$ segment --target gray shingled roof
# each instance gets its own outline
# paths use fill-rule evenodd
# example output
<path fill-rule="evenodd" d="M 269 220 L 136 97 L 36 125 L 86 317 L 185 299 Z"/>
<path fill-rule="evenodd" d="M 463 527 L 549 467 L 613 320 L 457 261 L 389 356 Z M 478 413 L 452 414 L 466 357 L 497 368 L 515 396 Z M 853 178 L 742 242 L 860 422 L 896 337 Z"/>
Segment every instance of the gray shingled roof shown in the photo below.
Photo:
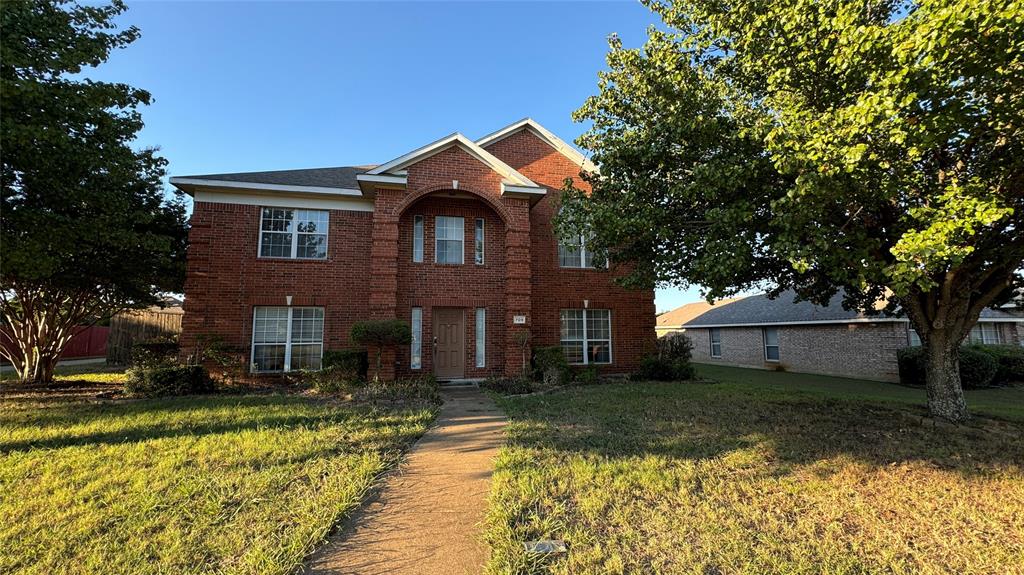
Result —
<path fill-rule="evenodd" d="M 214 180 L 266 184 L 325 187 L 351 189 L 359 189 L 356 176 L 376 167 L 374 164 L 373 165 L 356 166 L 253 172 L 180 176 L 180 178 Z"/>
<path fill-rule="evenodd" d="M 837 322 L 868 319 L 880 319 L 886 316 L 869 316 L 863 312 L 846 310 L 841 306 L 842 294 L 834 296 L 827 307 L 818 306 L 806 301 L 794 303 L 794 292 L 788 290 L 775 299 L 770 299 L 764 294 L 746 297 L 732 302 L 718 304 L 709 310 L 685 323 L 684 327 L 776 323 L 795 323 L 828 321 Z M 981 319 L 1022 319 L 1020 315 L 1002 310 L 985 309 L 981 315 Z"/>

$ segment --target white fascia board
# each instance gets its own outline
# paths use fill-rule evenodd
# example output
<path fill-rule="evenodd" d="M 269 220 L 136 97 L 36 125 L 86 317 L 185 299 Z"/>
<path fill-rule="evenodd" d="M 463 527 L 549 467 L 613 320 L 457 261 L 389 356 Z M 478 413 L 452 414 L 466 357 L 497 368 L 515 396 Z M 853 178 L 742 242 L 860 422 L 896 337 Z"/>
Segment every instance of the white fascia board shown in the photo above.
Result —
<path fill-rule="evenodd" d="M 403 175 L 371 174 L 360 174 L 356 176 L 357 181 L 382 184 L 390 184 L 407 185 L 407 177 Z"/>
<path fill-rule="evenodd" d="M 396 175 L 409 165 L 430 157 L 447 149 L 456 144 L 503 177 L 517 185 L 537 187 L 536 184 L 460 133 L 457 132 L 396 158 L 369 171 L 363 175 Z"/>
<path fill-rule="evenodd" d="M 660 328 L 693 329 L 743 327 L 764 327 L 787 326 L 818 325 L 829 325 L 884 323 L 909 323 L 909 319 L 905 318 L 879 317 L 881 318 L 859 318 L 844 320 L 813 320 L 801 321 L 767 322 L 734 323 L 724 324 L 686 324 L 671 326 L 656 326 Z M 1024 322 L 1024 318 L 980 318 L 978 323 L 1007 323 Z"/>
<path fill-rule="evenodd" d="M 362 191 L 357 189 L 311 186 L 301 186 L 231 181 L 176 177 L 171 177 L 169 183 L 178 187 L 185 186 L 195 186 L 252 190 L 305 193 L 362 197 Z"/>
<path fill-rule="evenodd" d="M 477 140 L 476 144 L 485 148 L 490 145 L 514 134 L 524 129 L 530 129 L 551 147 L 588 171 L 597 172 L 597 167 L 580 152 L 532 119 L 527 117 Z"/>
<path fill-rule="evenodd" d="M 193 198 L 196 203 L 202 202 L 277 207 L 300 209 L 313 209 L 342 210 L 362 212 L 374 212 L 374 203 L 370 200 L 360 198 L 292 196 L 270 193 L 247 193 L 196 190 Z"/>
<path fill-rule="evenodd" d="M 523 194 L 541 196 L 546 195 L 547 191 L 546 188 L 538 186 L 522 186 L 505 183 L 503 181 L 502 186 L 502 194 Z"/>

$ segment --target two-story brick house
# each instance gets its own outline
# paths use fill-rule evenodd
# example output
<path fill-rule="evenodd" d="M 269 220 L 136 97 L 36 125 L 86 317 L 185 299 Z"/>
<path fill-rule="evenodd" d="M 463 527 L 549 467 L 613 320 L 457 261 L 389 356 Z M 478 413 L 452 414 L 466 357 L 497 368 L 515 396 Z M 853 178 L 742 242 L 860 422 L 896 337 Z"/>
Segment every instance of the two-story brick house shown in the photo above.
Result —
<path fill-rule="evenodd" d="M 629 291 L 614 284 L 615 271 L 606 269 L 589 254 L 584 240 L 560 246 L 551 224 L 563 182 L 595 167 L 572 147 L 527 118 L 474 142 L 457 132 L 381 165 L 175 177 L 170 182 L 194 198 L 181 346 L 190 350 L 200 337 L 213 336 L 247 351 L 254 372 L 275 372 L 318 367 L 323 350 L 351 348 L 349 331 L 356 320 L 399 318 L 411 324 L 413 344 L 386 357 L 386 376 L 435 373 L 441 380 L 521 373 L 523 349 L 516 333 L 528 329 L 531 346 L 561 345 L 571 363 L 598 366 L 605 373 L 628 373 L 654 345 L 655 310 L 652 291 Z"/>

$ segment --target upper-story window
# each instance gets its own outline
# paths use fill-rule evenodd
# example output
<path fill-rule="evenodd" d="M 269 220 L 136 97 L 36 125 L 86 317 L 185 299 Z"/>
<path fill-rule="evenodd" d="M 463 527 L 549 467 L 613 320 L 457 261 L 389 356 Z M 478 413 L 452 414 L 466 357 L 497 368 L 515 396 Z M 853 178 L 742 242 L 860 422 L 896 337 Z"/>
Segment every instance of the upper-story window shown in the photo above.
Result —
<path fill-rule="evenodd" d="M 423 262 L 424 254 L 424 215 L 415 215 L 413 219 L 413 262 L 419 263 Z"/>
<path fill-rule="evenodd" d="M 567 268 L 599 268 L 605 266 L 605 262 L 600 256 L 596 256 L 592 250 L 588 247 L 588 241 L 592 235 L 583 233 L 582 235 L 572 237 L 569 241 L 564 240 L 560 241 L 558 248 L 559 260 L 560 267 Z"/>
<path fill-rule="evenodd" d="M 436 216 L 435 223 L 435 262 L 445 264 L 464 264 L 464 218 L 449 216 Z"/>
<path fill-rule="evenodd" d="M 329 212 L 324 210 L 303 210 L 283 208 L 270 208 L 264 207 L 262 211 L 259 242 L 259 257 L 291 258 L 300 259 L 326 259 L 327 253 Z"/>
<path fill-rule="evenodd" d="M 482 217 L 475 220 L 475 240 L 474 244 L 475 256 L 475 264 L 480 265 L 484 265 L 485 220 Z"/>

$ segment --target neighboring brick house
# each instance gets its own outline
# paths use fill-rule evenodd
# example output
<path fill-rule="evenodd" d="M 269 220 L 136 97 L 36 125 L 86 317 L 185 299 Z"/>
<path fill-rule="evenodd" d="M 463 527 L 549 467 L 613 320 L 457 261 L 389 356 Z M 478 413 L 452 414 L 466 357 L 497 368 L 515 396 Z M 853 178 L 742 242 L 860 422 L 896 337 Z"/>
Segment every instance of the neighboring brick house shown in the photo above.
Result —
<path fill-rule="evenodd" d="M 806 302 L 795 303 L 793 292 L 785 292 L 775 299 L 760 295 L 722 301 L 712 305 L 702 302 L 685 306 L 659 316 L 657 330 L 659 335 L 683 331 L 693 342 L 693 357 L 696 362 L 824 374 L 885 381 L 898 381 L 897 350 L 910 345 L 920 345 L 920 341 L 906 318 L 869 316 L 862 313 L 843 309 L 839 294 L 825 308 Z M 1024 318 L 1017 311 L 986 309 L 969 337 L 970 342 L 1024 344 Z"/>
<path fill-rule="evenodd" d="M 595 265 L 583 240 L 560 246 L 551 224 L 565 178 L 575 178 L 581 188 L 580 173 L 595 167 L 574 149 L 528 118 L 474 142 L 457 132 L 382 165 L 174 177 L 171 183 L 194 197 L 181 343 L 186 353 L 199 339 L 213 336 L 247 351 L 252 371 L 275 372 L 319 367 L 323 350 L 352 348 L 349 334 L 354 321 L 397 318 L 410 323 L 414 343 L 385 357 L 385 377 L 435 372 L 441 380 L 522 373 L 522 350 L 516 332 L 530 330 L 530 346 L 562 346 L 571 363 L 595 365 L 604 373 L 628 373 L 654 345 L 654 291 L 629 291 L 613 283 L 614 272 Z"/>

